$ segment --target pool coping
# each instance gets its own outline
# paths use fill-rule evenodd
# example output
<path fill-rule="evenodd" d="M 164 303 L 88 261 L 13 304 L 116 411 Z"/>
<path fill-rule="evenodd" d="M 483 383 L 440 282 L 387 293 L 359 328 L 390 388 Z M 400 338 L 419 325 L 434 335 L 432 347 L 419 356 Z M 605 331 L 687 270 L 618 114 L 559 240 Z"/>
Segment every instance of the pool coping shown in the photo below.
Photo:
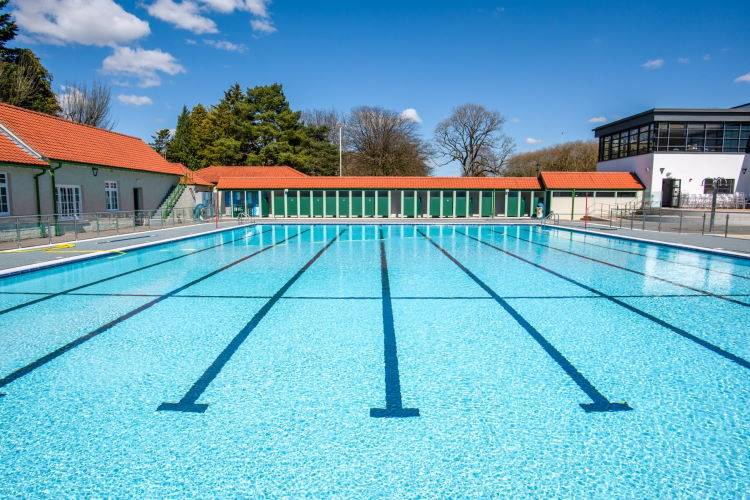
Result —
<path fill-rule="evenodd" d="M 598 232 L 592 230 L 553 224 L 544 224 L 543 227 L 553 228 L 603 237 L 607 237 L 624 240 L 633 241 L 668 247 L 714 255 L 721 255 L 736 258 L 741 258 L 746 260 L 750 260 L 750 255 L 744 253 L 721 249 L 716 249 L 686 244 L 667 242 L 646 238 Z"/>
<path fill-rule="evenodd" d="M 182 235 L 169 238 L 110 249 L 105 252 L 92 251 L 91 253 L 66 258 L 62 259 L 36 263 L 0 270 L 0 278 L 23 274 L 31 272 L 84 261 L 100 258 L 109 257 L 113 253 L 118 252 L 129 251 L 166 244 L 207 235 L 216 234 L 222 232 L 235 230 L 239 228 L 255 226 L 256 222 L 247 222 L 249 223 L 211 230 L 201 233 Z M 85 240 L 86 242 L 98 239 L 109 238 L 107 237 L 100 237 Z M 162 231 L 169 228 L 159 229 L 154 231 Z M 50 245 L 44 245 L 38 248 L 42 248 Z M 194 226 L 200 226 L 199 223 Z"/>

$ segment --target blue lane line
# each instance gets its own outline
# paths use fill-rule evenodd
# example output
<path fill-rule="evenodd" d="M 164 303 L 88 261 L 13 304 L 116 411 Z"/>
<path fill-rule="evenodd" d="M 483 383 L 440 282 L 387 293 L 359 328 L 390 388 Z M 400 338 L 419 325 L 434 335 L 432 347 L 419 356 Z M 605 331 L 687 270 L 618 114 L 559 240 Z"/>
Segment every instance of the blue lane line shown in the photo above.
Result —
<path fill-rule="evenodd" d="M 601 248 L 608 250 L 619 252 L 642 257 L 648 259 L 654 259 L 659 260 L 673 264 L 702 270 L 750 280 L 750 276 L 742 275 L 710 268 L 706 268 L 702 266 L 684 263 L 661 257 L 650 255 L 646 255 L 638 252 L 615 248 L 605 245 L 593 243 L 586 240 L 587 234 L 583 234 L 584 239 L 580 240 L 564 238 L 559 234 L 555 234 L 551 229 L 545 231 L 543 228 L 540 232 L 533 228 L 532 233 L 542 234 L 549 233 L 549 235 L 563 241 L 568 241 Z M 606 236 L 592 236 L 592 238 L 606 238 Z M 576 233 L 569 231 L 564 232 L 571 235 Z M 614 240 L 618 242 L 623 240 Z"/>
<path fill-rule="evenodd" d="M 91 286 L 106 282 L 121 277 L 152 268 L 159 265 L 174 261 L 216 248 L 240 240 L 266 233 L 272 230 L 272 227 L 264 231 L 250 235 L 245 235 L 214 245 L 157 262 L 120 273 L 58 292 L 52 293 L 46 296 L 26 302 L 1 310 L 0 315 L 5 314 L 35 304 Z"/>
<path fill-rule="evenodd" d="M 501 234 L 545 248 L 570 255 L 631 273 L 651 279 L 657 280 L 663 282 L 689 290 L 746 307 L 750 307 L 750 304 L 708 291 L 697 288 L 650 274 L 644 273 L 639 271 L 574 252 L 558 248 L 518 236 L 503 232 L 491 229 L 492 233 Z"/>
<path fill-rule="evenodd" d="M 621 300 L 575 280 L 553 270 L 529 260 L 497 246 L 464 233 L 460 231 L 455 232 L 475 241 L 490 247 L 502 253 L 533 266 L 557 277 L 591 292 L 651 321 L 705 348 L 746 369 L 750 369 L 750 361 L 744 359 L 682 329 L 646 312 Z"/>
<path fill-rule="evenodd" d="M 370 408 L 370 416 L 377 418 L 395 418 L 416 417 L 420 416 L 419 408 L 403 408 L 396 338 L 391 296 L 388 267 L 382 228 L 379 228 L 380 265 L 384 348 L 385 398 L 386 408 Z"/>
<path fill-rule="evenodd" d="M 0 389 L 40 367 L 50 362 L 69 351 L 77 347 L 128 319 L 138 314 L 192 286 L 270 249 L 309 231 L 309 229 L 300 232 L 256 251 L 194 280 L 152 300 L 130 311 L 86 334 L 68 343 L 40 358 L 14 371 L 0 380 Z M 3 392 L 0 396 L 5 396 Z"/>
<path fill-rule="evenodd" d="M 633 409 L 626 402 L 618 403 L 609 401 L 600 391 L 596 389 L 590 381 L 559 351 L 515 309 L 503 299 L 490 287 L 446 250 L 420 230 L 418 232 L 458 267 L 497 302 L 530 335 L 587 396 L 591 399 L 593 403 L 582 403 L 578 405 L 588 413 L 603 412 L 628 411 Z"/>
<path fill-rule="evenodd" d="M 195 403 L 221 371 L 234 354 L 258 325 L 284 294 L 322 255 L 339 237 L 345 233 L 348 229 L 343 229 L 321 249 L 275 293 L 237 334 L 177 403 L 165 402 L 159 405 L 156 411 L 171 411 L 195 413 L 203 413 L 208 408 L 208 404 Z"/>

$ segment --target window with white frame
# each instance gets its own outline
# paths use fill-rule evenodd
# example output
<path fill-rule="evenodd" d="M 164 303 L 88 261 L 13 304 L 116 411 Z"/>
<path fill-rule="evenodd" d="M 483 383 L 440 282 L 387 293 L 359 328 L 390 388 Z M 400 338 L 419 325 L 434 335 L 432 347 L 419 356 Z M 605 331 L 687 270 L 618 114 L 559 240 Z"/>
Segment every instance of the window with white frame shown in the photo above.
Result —
<path fill-rule="evenodd" d="M 119 211 L 119 201 L 118 186 L 116 181 L 105 181 L 104 185 L 105 187 L 105 193 L 106 211 Z"/>
<path fill-rule="evenodd" d="M 8 174 L 0 172 L 0 216 L 5 215 L 10 215 L 9 185 L 8 178 Z"/>
<path fill-rule="evenodd" d="M 57 210 L 61 217 L 66 218 L 77 218 L 82 213 L 81 204 L 81 191 L 80 186 L 66 185 L 57 185 Z"/>

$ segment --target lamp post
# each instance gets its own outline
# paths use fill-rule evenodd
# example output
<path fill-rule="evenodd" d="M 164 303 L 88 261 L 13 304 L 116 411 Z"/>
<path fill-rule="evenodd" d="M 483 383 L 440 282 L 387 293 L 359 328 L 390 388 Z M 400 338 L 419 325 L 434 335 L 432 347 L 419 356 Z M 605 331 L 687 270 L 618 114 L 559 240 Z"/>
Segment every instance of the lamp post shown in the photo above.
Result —
<path fill-rule="evenodd" d="M 337 124 L 339 128 L 339 176 L 342 176 L 342 148 L 342 143 L 343 145 L 342 136 L 343 124 L 340 122 Z"/>

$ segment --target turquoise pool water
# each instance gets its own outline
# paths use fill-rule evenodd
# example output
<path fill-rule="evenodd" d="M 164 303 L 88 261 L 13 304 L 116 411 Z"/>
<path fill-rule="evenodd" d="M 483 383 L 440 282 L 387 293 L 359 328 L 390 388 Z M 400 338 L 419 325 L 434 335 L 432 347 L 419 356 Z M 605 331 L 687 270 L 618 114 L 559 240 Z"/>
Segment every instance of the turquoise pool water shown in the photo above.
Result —
<path fill-rule="evenodd" d="M 750 482 L 750 261 L 534 226 L 276 226 L 244 228 L 0 280 L 0 496 L 344 496 L 351 497 L 490 496 L 742 496 Z"/>

